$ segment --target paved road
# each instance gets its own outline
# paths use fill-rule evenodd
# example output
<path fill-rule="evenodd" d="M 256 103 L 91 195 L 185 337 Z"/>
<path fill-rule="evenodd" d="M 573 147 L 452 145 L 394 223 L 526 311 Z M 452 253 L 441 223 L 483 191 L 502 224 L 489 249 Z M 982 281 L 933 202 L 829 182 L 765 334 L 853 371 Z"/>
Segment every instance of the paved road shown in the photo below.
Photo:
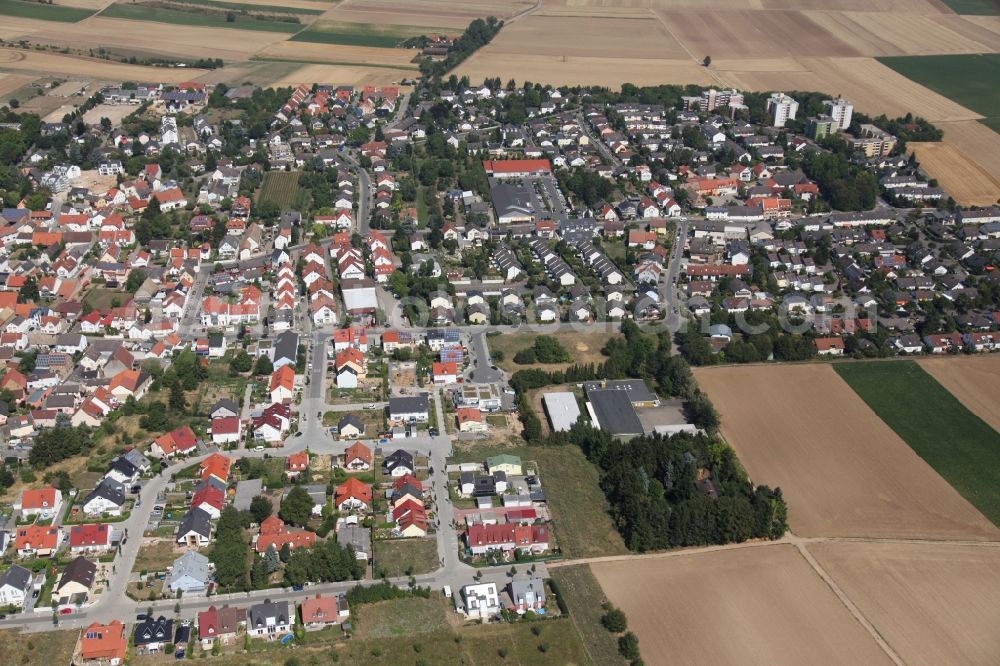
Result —
<path fill-rule="evenodd" d="M 491 366 L 493 365 L 492 359 L 489 352 L 487 342 L 487 337 L 485 332 L 479 332 L 471 336 L 473 353 L 475 360 L 475 367 L 472 372 L 471 379 L 477 383 L 487 383 L 502 382 L 504 379 L 503 372 L 498 369 L 494 370 Z"/>

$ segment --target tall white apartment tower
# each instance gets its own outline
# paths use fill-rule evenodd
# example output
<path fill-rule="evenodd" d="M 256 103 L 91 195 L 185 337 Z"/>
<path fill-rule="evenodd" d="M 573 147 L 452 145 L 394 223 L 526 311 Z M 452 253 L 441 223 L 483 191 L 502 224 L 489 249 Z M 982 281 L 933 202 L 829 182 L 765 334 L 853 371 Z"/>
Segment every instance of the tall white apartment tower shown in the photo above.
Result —
<path fill-rule="evenodd" d="M 827 115 L 831 116 L 839 129 L 844 130 L 848 129 L 851 123 L 853 111 L 853 104 L 839 96 L 833 100 L 826 100 L 823 102 Z"/>
<path fill-rule="evenodd" d="M 795 119 L 799 105 L 797 101 L 781 92 L 772 93 L 767 102 L 767 110 L 771 114 L 772 126 L 777 127 L 784 127 L 788 120 Z"/>

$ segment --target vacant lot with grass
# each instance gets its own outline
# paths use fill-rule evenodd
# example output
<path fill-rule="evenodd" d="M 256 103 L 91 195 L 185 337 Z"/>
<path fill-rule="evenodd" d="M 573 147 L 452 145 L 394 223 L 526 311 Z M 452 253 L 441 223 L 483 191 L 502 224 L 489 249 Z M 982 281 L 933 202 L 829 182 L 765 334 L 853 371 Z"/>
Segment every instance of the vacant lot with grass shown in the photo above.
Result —
<path fill-rule="evenodd" d="M 626 613 L 630 629 L 638 635 L 643 658 L 647 663 L 710 664 L 890 664 L 888 657 L 792 545 L 771 545 L 668 557 L 598 563 L 590 566 L 609 599 Z"/>
<path fill-rule="evenodd" d="M 448 32 L 427 27 L 403 25 L 380 25 L 360 23 L 349 23 L 333 21 L 321 21 L 294 36 L 291 41 L 299 41 L 383 48 L 396 48 L 408 38 L 438 32 Z"/>
<path fill-rule="evenodd" d="M 856 536 L 926 538 L 998 538 L 998 529 L 925 462 L 841 379 L 829 364 L 699 368 L 694 374 L 722 416 L 722 432 L 755 482 L 781 487 L 787 501 L 790 528 L 797 534 L 808 536 Z"/>
<path fill-rule="evenodd" d="M 232 12 L 233 20 L 229 21 L 226 16 L 214 13 L 198 12 L 196 8 L 190 11 L 143 3 L 125 4 L 115 3 L 100 13 L 102 17 L 216 28 L 228 28 L 258 31 L 292 33 L 303 27 L 298 23 L 279 21 L 257 20 L 253 16 Z"/>
<path fill-rule="evenodd" d="M 257 198 L 257 203 L 273 202 L 280 206 L 282 210 L 288 210 L 300 207 L 303 201 L 304 193 L 298 184 L 300 172 L 273 171 L 273 170 L 266 173 L 262 187 Z"/>
<path fill-rule="evenodd" d="M 0 0 L 0 15 L 60 22 L 78 22 L 94 14 L 94 10 L 61 6 L 36 2 L 23 2 L 19 0 Z"/>
<path fill-rule="evenodd" d="M 97 286 L 90 290 L 84 298 L 84 302 L 95 310 L 101 310 L 111 308 L 115 302 L 120 304 L 125 302 L 131 298 L 131 295 L 118 289 L 113 289 Z"/>
<path fill-rule="evenodd" d="M 606 359 L 600 351 L 610 338 L 620 334 L 616 332 L 578 332 L 566 331 L 552 334 L 544 334 L 544 337 L 554 339 L 573 356 L 573 363 L 585 364 L 586 363 L 600 364 Z M 532 346 L 538 334 L 526 332 L 487 337 L 487 344 L 492 356 L 501 351 L 503 355 L 503 361 L 495 361 L 498 366 L 509 372 L 527 368 L 540 368 L 548 370 L 557 370 L 567 368 L 571 363 L 541 364 L 517 364 L 512 359 L 517 352 Z"/>
<path fill-rule="evenodd" d="M 520 456 L 523 462 L 533 461 L 537 463 L 540 478 L 554 523 L 553 530 L 563 556 L 571 559 L 623 554 L 628 552 L 608 513 L 607 501 L 599 486 L 598 471 L 575 446 L 538 447 L 476 446 L 457 453 L 449 461 L 454 462 L 484 461 L 486 457 L 502 453 Z"/>
<path fill-rule="evenodd" d="M 407 538 L 409 539 L 376 540 L 374 544 L 373 570 L 377 576 L 383 576 L 394 577 L 408 575 L 417 575 L 427 573 L 438 568 L 439 564 L 436 542 L 435 538 Z"/>
<path fill-rule="evenodd" d="M 149 572 L 162 571 L 172 564 L 179 554 L 175 552 L 173 543 L 169 538 L 151 543 L 144 543 L 139 550 L 133 568 L 133 572 Z"/>
<path fill-rule="evenodd" d="M 903 75 L 960 104 L 983 115 L 987 119 L 1000 118 L 1000 54 L 994 53 L 976 54 L 912 56 L 881 58 L 881 62 Z"/>
<path fill-rule="evenodd" d="M 963 496 L 996 524 L 1000 526 L 1000 435 L 966 407 L 914 361 L 841 364 L 836 366 L 837 372 L 888 425 Z"/>
<path fill-rule="evenodd" d="M 71 663 L 75 645 L 80 632 L 75 630 L 48 631 L 43 634 L 32 635 L 24 634 L 14 630 L 1 630 L 0 635 L 0 642 L 3 646 L 4 663 L 9 665 L 62 664 Z"/>
<path fill-rule="evenodd" d="M 896 651 L 906 664 L 928 666 L 947 663 L 994 664 L 1000 652 L 1000 634 L 995 629 L 1000 621 L 1000 604 L 995 603 L 1000 591 L 1000 548 L 953 544 L 865 543 L 829 543 L 809 544 L 809 550 L 820 564 Z"/>
<path fill-rule="evenodd" d="M 623 658 L 619 654 L 616 639 L 601 623 L 601 618 L 604 612 L 602 605 L 607 599 L 589 565 L 584 564 L 550 569 L 550 574 L 569 610 L 569 615 L 589 656 L 595 664 L 609 665 L 623 663 Z"/>

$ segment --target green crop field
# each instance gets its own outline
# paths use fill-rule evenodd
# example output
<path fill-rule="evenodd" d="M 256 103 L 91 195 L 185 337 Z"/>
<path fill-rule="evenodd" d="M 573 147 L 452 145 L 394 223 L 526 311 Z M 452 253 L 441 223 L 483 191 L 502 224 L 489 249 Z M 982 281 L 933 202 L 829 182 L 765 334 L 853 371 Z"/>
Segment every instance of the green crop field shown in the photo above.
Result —
<path fill-rule="evenodd" d="M 914 81 L 985 117 L 982 122 L 995 130 L 1000 130 L 1000 54 L 990 53 L 986 54 L 974 54 L 886 57 L 877 59 L 882 63 Z"/>
<path fill-rule="evenodd" d="M 279 205 L 283 211 L 300 208 L 303 206 L 306 193 L 298 184 L 299 172 L 269 171 L 265 176 L 262 186 L 257 198 L 258 204 L 270 201 Z"/>
<path fill-rule="evenodd" d="M 995 524 L 1000 525 L 1000 434 L 971 412 L 914 361 L 837 364 L 834 369 L 869 406 L 888 425 L 922 458 L 929 464 L 963 496 Z"/>
<path fill-rule="evenodd" d="M 447 32 L 446 30 L 426 27 L 398 25 L 383 26 L 370 24 L 331 22 L 324 21 L 313 25 L 292 37 L 291 41 L 300 41 L 320 43 L 381 48 L 395 48 L 408 38 L 427 34 Z"/>
<path fill-rule="evenodd" d="M 43 4 L 39 2 L 23 2 L 19 0 L 0 0 L 0 15 L 12 16 L 16 17 L 63 22 L 77 22 L 87 18 L 95 13 L 94 10 L 47 4 Z"/>
<path fill-rule="evenodd" d="M 965 15 L 1000 15 L 1000 1 L 996 0 L 944 0 L 945 4 L 958 14 Z"/>
<path fill-rule="evenodd" d="M 112 4 L 99 14 L 103 17 L 116 18 L 194 26 L 274 32 L 291 33 L 300 29 L 301 25 L 296 23 L 277 21 L 257 20 L 251 16 L 234 13 L 234 19 L 231 23 L 224 16 L 160 7 L 155 7 L 144 4 Z"/>

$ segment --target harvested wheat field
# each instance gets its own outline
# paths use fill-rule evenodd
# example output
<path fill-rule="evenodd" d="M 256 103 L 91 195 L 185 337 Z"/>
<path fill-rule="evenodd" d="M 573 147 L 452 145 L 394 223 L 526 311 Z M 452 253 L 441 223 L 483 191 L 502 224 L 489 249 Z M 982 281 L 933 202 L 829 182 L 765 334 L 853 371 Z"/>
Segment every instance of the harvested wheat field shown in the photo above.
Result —
<path fill-rule="evenodd" d="M 792 545 L 766 545 L 660 558 L 627 560 L 590 565 L 607 597 L 627 615 L 630 629 L 638 636 L 644 661 L 651 664 L 814 664 L 892 664 L 871 635 L 855 619 L 827 585 Z"/>
<path fill-rule="evenodd" d="M 286 34 L 257 31 L 191 26 L 179 26 L 160 23 L 111 18 L 95 17 L 76 24 L 52 23 L 50 27 L 32 36 L 32 41 L 79 49 L 113 48 L 117 51 L 155 54 L 177 58 L 221 58 L 228 61 L 244 60 L 252 54 L 269 44 L 287 38 Z"/>
<path fill-rule="evenodd" d="M 476 18 L 485 18 L 491 15 L 505 20 L 532 7 L 534 3 L 529 0 L 514 0 L 507 2 L 496 0 L 466 0 L 460 3 L 447 0 L 347 0 L 338 4 L 324 15 L 325 19 L 359 23 L 438 26 L 457 29 L 456 35 Z"/>
<path fill-rule="evenodd" d="M 285 86 L 295 86 L 300 84 L 325 83 L 339 85 L 361 85 L 365 84 L 380 85 L 396 84 L 404 78 L 411 78 L 415 75 L 413 71 L 376 67 L 312 64 L 303 66 L 276 79 L 268 84 L 276 87 Z"/>
<path fill-rule="evenodd" d="M 993 355 L 985 356 L 980 355 L 922 359 L 918 361 L 921 367 L 935 379 L 967 408 L 1000 433 L 1000 356 Z"/>
<path fill-rule="evenodd" d="M 1000 531 L 955 490 L 886 425 L 827 364 L 702 368 L 694 372 L 701 388 L 707 392 L 722 416 L 722 432 L 755 482 L 781 487 L 788 504 L 790 528 L 799 536 L 846 536 L 991 539 L 1000 537 Z"/>
<path fill-rule="evenodd" d="M 657 21 L 646 18 L 598 18 L 571 16 L 558 17 L 530 15 L 504 28 L 489 46 L 494 54 L 523 54 L 558 56 L 587 56 L 617 58 L 643 58 L 686 59 L 688 55 L 673 36 Z"/>
<path fill-rule="evenodd" d="M 709 11 L 701 12 L 660 10 L 656 12 L 663 22 L 690 53 L 699 58 L 707 54 L 719 59 L 744 57 L 759 58 L 790 56 L 802 54 L 821 56 L 855 56 L 864 54 L 852 46 L 852 40 L 839 37 L 811 20 L 805 13 L 794 11 Z"/>
<path fill-rule="evenodd" d="M 820 29 L 849 43 L 864 55 L 878 56 L 956 53 L 970 53 L 996 50 L 1000 45 L 1000 36 L 988 29 L 957 15 L 923 15 L 914 13 L 884 12 L 839 12 L 817 11 L 809 13 L 809 17 Z"/>
<path fill-rule="evenodd" d="M 528 54 L 495 54 L 488 45 L 456 68 L 455 73 L 459 76 L 468 75 L 471 81 L 481 81 L 485 78 L 498 76 L 505 81 L 513 77 L 517 82 L 529 81 L 555 85 L 593 85 L 617 88 L 623 83 L 632 83 L 636 85 L 657 85 L 665 83 L 711 85 L 715 82 L 706 69 L 689 60 L 663 60 L 655 59 L 540 56 Z"/>
<path fill-rule="evenodd" d="M 945 141 L 937 143 L 910 143 L 907 147 L 910 152 L 915 152 L 922 169 L 930 176 L 937 179 L 941 187 L 961 205 L 988 205 L 996 202 L 1000 195 L 1000 181 L 975 161 L 970 154 L 954 145 L 947 139 L 948 135 L 946 129 Z M 984 149 L 977 149 L 977 154 Z"/>
<path fill-rule="evenodd" d="M 907 665 L 967 664 L 996 664 L 1000 655 L 1000 603 L 1000 547 L 981 545 L 878 543 L 818 543 L 808 545 L 809 551 Z"/>
<path fill-rule="evenodd" d="M 4 48 L 0 50 L 0 71 L 20 71 L 63 76 L 88 77 L 99 79 L 116 80 L 159 81 L 166 83 L 176 83 L 188 80 L 203 74 L 205 70 L 190 68 L 185 69 L 152 67 L 133 65 L 100 59 L 43 52 Z"/>
<path fill-rule="evenodd" d="M 411 62 L 418 53 L 410 49 L 381 48 L 362 46 L 354 46 L 296 41 L 287 41 L 271 44 L 258 53 L 256 57 L 315 63 L 355 63 L 359 65 L 389 65 L 404 69 L 410 69 L 416 72 L 418 68 Z"/>
<path fill-rule="evenodd" d="M 816 90 L 828 92 L 832 95 L 841 94 L 851 100 L 857 109 L 871 115 L 885 114 L 894 117 L 914 113 L 934 122 L 978 119 L 980 115 L 898 73 L 874 59 L 866 58 L 793 58 L 762 60 L 714 60 L 711 69 L 724 85 L 754 91 L 785 90 Z"/>

